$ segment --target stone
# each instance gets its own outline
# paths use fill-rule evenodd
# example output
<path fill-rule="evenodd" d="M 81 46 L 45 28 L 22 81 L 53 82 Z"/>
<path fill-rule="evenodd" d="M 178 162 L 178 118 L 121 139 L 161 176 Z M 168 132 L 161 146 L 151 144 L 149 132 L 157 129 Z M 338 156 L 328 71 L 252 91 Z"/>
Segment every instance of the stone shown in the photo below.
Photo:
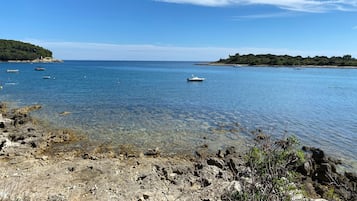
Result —
<path fill-rule="evenodd" d="M 228 167 L 232 172 L 235 176 L 238 172 L 239 163 L 238 159 L 234 158 L 229 159 L 227 162 L 226 161 Z"/>
<path fill-rule="evenodd" d="M 350 172 L 345 172 L 345 176 L 352 182 L 357 182 L 357 174 Z"/>
<path fill-rule="evenodd" d="M 227 148 L 225 152 L 224 157 L 227 157 L 228 156 L 236 153 L 236 150 L 234 146 L 230 146 L 232 147 Z"/>
<path fill-rule="evenodd" d="M 240 182 L 238 181 L 233 181 L 228 185 L 227 190 L 229 192 L 242 192 L 242 186 Z"/>
<path fill-rule="evenodd" d="M 160 155 L 160 152 L 158 147 L 154 149 L 148 149 L 144 154 L 144 155 L 149 156 L 156 156 Z"/>
<path fill-rule="evenodd" d="M 67 200 L 64 195 L 60 194 L 56 195 L 53 195 L 49 196 L 47 200 L 50 201 L 67 201 Z"/>
<path fill-rule="evenodd" d="M 2 140 L 4 141 L 1 141 L 0 146 L 0 151 L 4 148 L 6 144 L 6 140 Z"/>
<path fill-rule="evenodd" d="M 207 160 L 207 164 L 213 166 L 215 166 L 221 169 L 224 167 L 224 161 L 216 158 L 210 158 Z"/>
<path fill-rule="evenodd" d="M 326 161 L 325 155 L 323 151 L 322 150 L 318 148 L 310 147 L 303 146 L 302 149 L 304 151 L 313 153 L 312 154 L 312 156 L 311 156 L 314 161 L 316 161 L 316 163 L 320 163 Z"/>
<path fill-rule="evenodd" d="M 143 194 L 143 198 L 146 200 L 149 199 L 150 196 L 146 194 Z"/>

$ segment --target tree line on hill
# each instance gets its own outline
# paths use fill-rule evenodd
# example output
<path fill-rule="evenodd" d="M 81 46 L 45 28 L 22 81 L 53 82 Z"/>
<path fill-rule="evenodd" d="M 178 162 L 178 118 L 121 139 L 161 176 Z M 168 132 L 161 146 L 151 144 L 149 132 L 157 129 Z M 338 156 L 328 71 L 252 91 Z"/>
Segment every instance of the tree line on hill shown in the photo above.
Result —
<path fill-rule="evenodd" d="M 231 64 L 238 64 L 253 65 L 251 66 L 258 65 L 285 66 L 344 66 L 357 66 L 357 60 L 350 55 L 345 55 L 341 57 L 337 56 L 330 57 L 322 56 L 309 57 L 295 56 L 284 55 L 262 54 L 255 55 L 253 54 L 241 55 L 238 53 L 234 55 L 230 55 L 228 59 L 221 59 L 216 63 Z"/>
<path fill-rule="evenodd" d="M 31 60 L 43 58 L 48 57 L 52 57 L 52 52 L 39 46 L 34 45 L 29 43 L 25 43 L 20 41 L 0 39 L 0 61 L 19 60 L 19 61 L 24 60 Z"/>

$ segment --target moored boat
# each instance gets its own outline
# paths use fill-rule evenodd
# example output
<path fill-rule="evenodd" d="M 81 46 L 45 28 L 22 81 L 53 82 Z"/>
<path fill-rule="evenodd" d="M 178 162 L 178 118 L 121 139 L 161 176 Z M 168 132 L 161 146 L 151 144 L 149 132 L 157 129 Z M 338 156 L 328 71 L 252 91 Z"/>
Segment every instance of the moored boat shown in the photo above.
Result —
<path fill-rule="evenodd" d="M 20 71 L 17 69 L 7 69 L 6 72 L 9 73 L 17 73 Z"/>
<path fill-rule="evenodd" d="M 192 75 L 191 77 L 187 78 L 187 81 L 194 82 L 200 82 L 205 80 L 205 78 L 199 77 Z"/>
<path fill-rule="evenodd" d="M 38 71 L 44 71 L 46 69 L 42 67 L 36 67 L 35 70 Z"/>

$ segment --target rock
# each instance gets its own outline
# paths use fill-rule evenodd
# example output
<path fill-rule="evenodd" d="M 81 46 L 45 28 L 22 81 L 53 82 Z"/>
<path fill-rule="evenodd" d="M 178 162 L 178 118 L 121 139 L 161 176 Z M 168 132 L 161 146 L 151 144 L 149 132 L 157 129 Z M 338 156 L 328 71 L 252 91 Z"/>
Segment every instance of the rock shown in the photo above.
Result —
<path fill-rule="evenodd" d="M 64 195 L 60 194 L 56 195 L 52 195 L 48 197 L 47 201 L 67 201 L 67 200 Z"/>
<path fill-rule="evenodd" d="M 321 163 L 318 168 L 315 169 L 313 176 L 312 174 L 312 179 L 314 180 L 318 180 L 319 182 L 326 183 L 331 182 L 331 179 L 330 179 L 332 171 L 331 165 L 328 163 Z"/>
<path fill-rule="evenodd" d="M 318 148 L 310 147 L 303 146 L 302 149 L 304 151 L 313 153 L 312 154 L 312 158 L 316 163 L 320 163 L 324 161 L 326 161 L 325 155 L 323 151 L 322 150 Z"/>
<path fill-rule="evenodd" d="M 149 156 L 156 156 L 160 155 L 160 152 L 158 147 L 154 149 L 148 149 L 144 154 L 144 155 Z"/>
<path fill-rule="evenodd" d="M 298 168 L 298 172 L 299 172 L 304 175 L 307 176 L 311 176 L 311 175 L 314 171 L 314 169 L 311 163 L 311 161 L 306 161 L 303 165 Z"/>
<path fill-rule="evenodd" d="M 215 166 L 221 169 L 224 167 L 224 161 L 223 161 L 219 159 L 214 158 L 210 158 L 207 160 L 207 164 L 210 165 Z"/>
<path fill-rule="evenodd" d="M 27 130 L 28 132 L 32 132 L 36 130 L 37 129 L 32 128 L 28 128 Z"/>
<path fill-rule="evenodd" d="M 231 158 L 227 160 L 226 159 L 226 164 L 231 172 L 235 175 L 239 172 L 238 169 L 238 168 L 240 165 L 241 161 L 239 159 L 235 158 Z"/>
<path fill-rule="evenodd" d="M 0 146 L 0 152 L 3 148 L 3 146 L 4 148 L 6 144 L 6 140 L 2 140 L 4 141 L 1 141 Z"/>
<path fill-rule="evenodd" d="M 87 153 L 86 153 L 82 155 L 82 158 L 85 159 L 94 160 L 98 160 L 98 158 L 94 156 L 92 156 Z"/>
<path fill-rule="evenodd" d="M 33 148 L 37 148 L 38 147 L 38 143 L 33 141 L 29 143 L 32 149 Z"/>
<path fill-rule="evenodd" d="M 0 114 L 0 128 L 4 129 L 7 125 L 11 125 L 13 121 L 13 120 L 6 118 L 5 119 L 1 113 Z"/>
<path fill-rule="evenodd" d="M 345 177 L 349 179 L 349 181 L 353 182 L 357 182 L 357 174 L 350 172 L 345 172 Z"/>
<path fill-rule="evenodd" d="M 216 155 L 216 156 L 220 158 L 224 158 L 224 154 L 222 150 L 220 149 L 219 149 Z"/>
<path fill-rule="evenodd" d="M 22 108 L 14 109 L 13 112 L 15 114 L 21 115 L 25 115 L 33 111 L 41 109 L 43 107 L 40 105 L 34 105 L 30 106 L 27 106 Z"/>
<path fill-rule="evenodd" d="M 317 193 L 316 192 L 312 182 L 311 179 L 306 179 L 308 180 L 304 181 L 304 188 L 308 196 L 314 198 L 314 197 L 318 197 Z"/>
<path fill-rule="evenodd" d="M 289 195 L 290 193 L 291 201 L 299 201 L 304 200 L 304 197 L 302 193 L 298 192 L 290 192 Z"/>
<path fill-rule="evenodd" d="M 231 193 L 238 192 L 242 192 L 242 186 L 240 182 L 238 181 L 233 181 L 228 185 L 227 190 L 229 192 L 233 192 Z"/>
<path fill-rule="evenodd" d="M 236 150 L 234 146 L 230 146 L 232 147 L 227 148 L 225 152 L 224 157 L 227 157 L 228 156 L 236 153 Z"/>
<path fill-rule="evenodd" d="M 199 177 L 199 181 L 201 185 L 201 187 L 206 187 L 210 185 L 218 178 L 219 178 L 220 172 L 221 172 L 219 168 L 215 166 L 203 166 L 203 168 L 199 170 L 196 170 L 194 174 Z"/>
<path fill-rule="evenodd" d="M 207 149 L 202 148 L 200 149 L 199 149 L 195 151 L 195 155 L 200 158 L 206 158 L 208 154 Z"/>
<path fill-rule="evenodd" d="M 146 194 L 143 194 L 143 198 L 146 200 L 149 199 L 150 196 Z"/>
<path fill-rule="evenodd" d="M 205 178 L 202 178 L 200 182 L 201 183 L 201 187 L 206 187 L 210 185 L 211 185 L 212 182 Z"/>

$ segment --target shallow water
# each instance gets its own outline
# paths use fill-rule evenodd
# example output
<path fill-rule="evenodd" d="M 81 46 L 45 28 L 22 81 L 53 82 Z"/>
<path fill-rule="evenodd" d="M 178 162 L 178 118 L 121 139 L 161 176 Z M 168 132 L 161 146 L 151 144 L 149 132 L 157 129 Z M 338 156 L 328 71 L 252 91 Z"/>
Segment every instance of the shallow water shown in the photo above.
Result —
<path fill-rule="evenodd" d="M 334 155 L 348 160 L 357 161 L 357 84 L 357 69 L 331 69 L 305 68 L 298 70 L 293 68 L 253 67 L 243 67 L 239 68 L 227 67 L 198 66 L 191 62 L 150 62 L 98 61 L 66 61 L 58 64 L 40 64 L 46 71 L 33 71 L 37 64 L 0 63 L 0 80 L 3 86 L 0 100 L 13 102 L 19 105 L 25 105 L 37 103 L 43 105 L 43 109 L 34 115 L 44 118 L 57 125 L 84 130 L 91 139 L 122 144 L 133 144 L 143 149 L 157 147 L 169 152 L 177 152 L 190 150 L 207 143 L 212 150 L 231 145 L 240 147 L 249 142 L 250 136 L 249 131 L 259 128 L 277 137 L 287 134 L 295 134 L 305 144 L 319 147 Z M 185 80 L 192 74 L 207 78 L 203 83 L 190 83 Z M 19 73 L 6 73 L 6 69 L 20 69 Z M 64 111 L 70 111 L 71 115 L 63 116 L 58 114 Z M 46 75 L 50 75 L 52 79 L 41 79 Z"/>

